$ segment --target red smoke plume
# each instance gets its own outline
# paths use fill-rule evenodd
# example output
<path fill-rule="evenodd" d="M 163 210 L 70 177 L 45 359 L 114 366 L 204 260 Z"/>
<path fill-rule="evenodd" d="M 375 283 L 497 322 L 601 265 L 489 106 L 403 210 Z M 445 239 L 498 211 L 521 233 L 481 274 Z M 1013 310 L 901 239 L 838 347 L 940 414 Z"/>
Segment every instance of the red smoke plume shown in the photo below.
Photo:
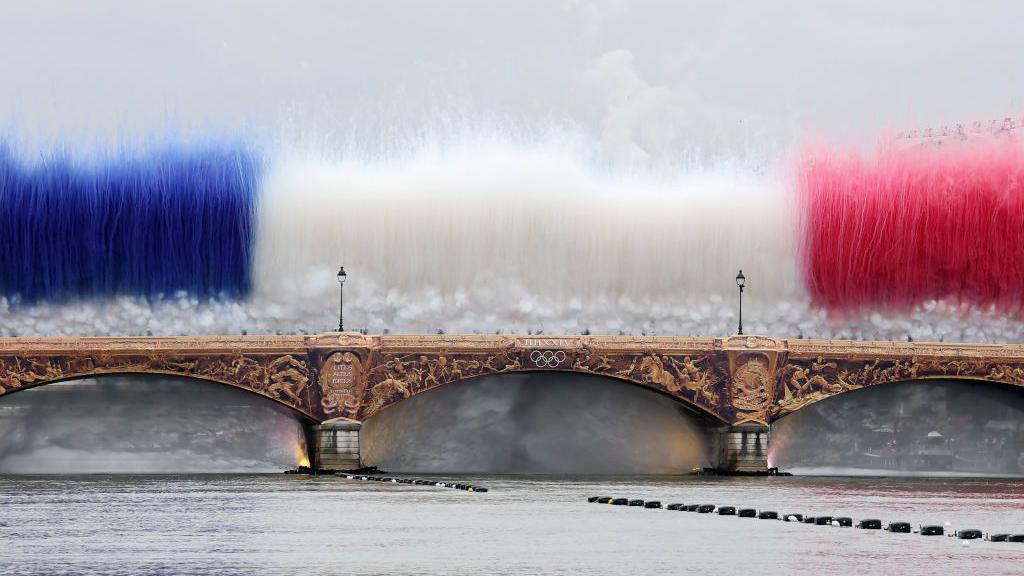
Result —
<path fill-rule="evenodd" d="M 882 149 L 869 158 L 822 148 L 810 149 L 798 161 L 799 195 L 803 213 L 801 252 L 806 283 L 814 303 L 834 312 L 853 312 L 867 308 L 908 309 L 928 300 L 947 300 L 958 304 L 1019 311 L 1024 300 L 1024 146 L 1015 140 L 1002 140 L 913 149 Z"/>

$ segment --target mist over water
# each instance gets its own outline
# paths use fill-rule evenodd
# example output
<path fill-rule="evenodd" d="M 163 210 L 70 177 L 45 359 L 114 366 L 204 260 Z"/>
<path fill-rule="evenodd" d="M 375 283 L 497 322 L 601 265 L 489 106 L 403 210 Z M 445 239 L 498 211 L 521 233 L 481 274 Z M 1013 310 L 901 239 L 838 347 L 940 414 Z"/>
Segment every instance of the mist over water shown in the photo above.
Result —
<path fill-rule="evenodd" d="M 270 400 L 220 384 L 161 376 L 105 376 L 37 387 L 0 398 L 0 473 L 155 473 L 208 472 L 277 472 L 294 467 L 306 454 L 302 426 L 295 416 Z"/>
<path fill-rule="evenodd" d="M 858 390 L 818 402 L 781 419 L 772 425 L 769 463 L 794 473 L 854 475 L 859 474 L 910 475 L 979 474 L 1006 475 L 1024 475 L 1024 394 L 1021 390 L 989 383 L 968 381 L 930 380 L 884 385 Z"/>
<path fill-rule="evenodd" d="M 566 474 L 685 473 L 710 463 L 712 444 L 705 424 L 699 417 L 671 399 L 631 384 L 591 376 L 568 374 L 536 373 L 487 377 L 449 385 L 416 396 L 385 409 L 365 421 L 361 433 L 364 463 L 394 472 Z"/>

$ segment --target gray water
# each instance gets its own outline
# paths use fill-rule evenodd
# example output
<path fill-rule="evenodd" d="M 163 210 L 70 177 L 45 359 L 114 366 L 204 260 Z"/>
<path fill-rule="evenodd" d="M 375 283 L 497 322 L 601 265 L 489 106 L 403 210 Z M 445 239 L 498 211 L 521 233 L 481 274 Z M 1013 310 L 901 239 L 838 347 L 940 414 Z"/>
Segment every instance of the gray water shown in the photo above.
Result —
<path fill-rule="evenodd" d="M 445 477 L 488 486 L 488 493 L 277 474 L 201 475 L 0 475 L 0 574 L 525 574 L 880 574 L 1020 574 L 1024 544 L 973 542 L 965 546 L 955 539 L 590 504 L 585 499 L 596 495 L 755 507 L 789 513 L 867 518 L 1024 534 L 1024 482 L 1012 478 L 706 478 L 686 476 L 491 476 L 465 473 Z M 600 460 L 620 466 L 678 464 L 650 457 L 652 446 L 665 455 L 702 454 L 702 429 L 690 415 L 641 388 L 598 379 L 561 379 L 541 385 L 527 376 L 454 385 L 416 396 L 366 422 L 367 453 L 385 463 L 411 466 L 431 462 L 426 453 L 451 467 L 491 466 L 584 467 Z M 164 466 L 235 465 L 232 454 L 263 467 L 288 467 L 293 457 L 277 447 L 298 443 L 297 420 L 255 395 L 195 381 L 130 380 L 45 387 L 0 398 L 3 439 L 0 462 L 51 466 L 72 473 L 75 466 L 125 467 L 154 466 L 166 449 Z M 937 400 L 915 404 L 919 388 L 884 388 L 850 396 L 860 409 L 847 413 L 846 428 L 856 429 L 868 409 L 887 417 L 892 399 L 903 399 L 906 435 L 933 427 L 925 418 L 951 423 L 948 434 L 962 444 L 978 430 L 1008 431 L 985 420 L 1019 422 L 1016 399 L 958 386 L 932 389 Z M 815 438 L 820 450 L 847 454 L 840 416 L 849 409 L 839 398 L 815 406 L 828 417 L 829 434 L 821 433 L 822 420 L 788 420 L 788 428 L 772 430 L 782 454 L 799 454 L 803 436 Z M 684 445 L 674 448 L 663 437 L 673 436 Z"/>
<path fill-rule="evenodd" d="M 763 574 L 1020 574 L 1024 544 L 972 542 L 966 547 L 955 539 L 689 513 L 587 504 L 589 495 L 625 496 L 673 502 L 742 505 L 775 510 L 928 523 L 952 522 L 952 528 L 979 528 L 988 531 L 1024 532 L 1024 483 L 1000 480 L 971 480 L 790 478 L 706 479 L 691 477 L 463 477 L 491 488 L 484 494 L 449 489 L 279 475 L 0 477 L 0 573 L 7 574 L 296 574 Z"/>

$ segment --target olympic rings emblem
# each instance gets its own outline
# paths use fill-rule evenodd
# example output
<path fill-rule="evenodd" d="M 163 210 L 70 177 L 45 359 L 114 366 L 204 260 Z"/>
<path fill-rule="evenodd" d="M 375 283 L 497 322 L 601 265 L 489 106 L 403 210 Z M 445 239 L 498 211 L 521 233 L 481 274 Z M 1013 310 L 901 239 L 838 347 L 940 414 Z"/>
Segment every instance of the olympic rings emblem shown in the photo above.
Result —
<path fill-rule="evenodd" d="M 567 358 L 565 351 L 561 350 L 535 350 L 530 353 L 530 359 L 537 368 L 555 368 L 561 365 Z"/>

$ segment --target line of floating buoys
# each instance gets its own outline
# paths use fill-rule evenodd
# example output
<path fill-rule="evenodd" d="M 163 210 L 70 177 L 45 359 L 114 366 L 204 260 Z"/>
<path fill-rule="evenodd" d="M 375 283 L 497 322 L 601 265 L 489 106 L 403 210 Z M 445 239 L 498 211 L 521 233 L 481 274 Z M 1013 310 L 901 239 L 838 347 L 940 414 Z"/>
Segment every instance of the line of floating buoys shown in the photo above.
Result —
<path fill-rule="evenodd" d="M 416 479 L 354 474 L 337 472 L 335 476 L 353 480 L 382 482 L 400 484 L 431 486 L 450 488 L 463 490 L 469 492 L 488 492 L 488 488 L 472 484 L 445 482 L 423 479 Z"/>
<path fill-rule="evenodd" d="M 880 519 L 863 519 L 856 522 L 850 517 L 814 516 L 807 516 L 797 513 L 779 515 L 776 511 L 762 510 L 721 505 L 671 503 L 663 508 L 668 511 L 683 511 L 704 514 L 716 513 L 723 516 L 736 516 L 742 518 L 756 518 L 764 520 L 778 520 L 823 526 L 844 527 L 854 527 L 867 530 L 883 530 L 893 533 L 917 533 L 924 536 L 939 536 L 946 535 L 963 540 L 966 547 L 968 540 L 983 539 L 994 542 L 1013 542 L 1024 543 L 1024 534 L 985 534 L 979 529 L 962 529 L 946 534 L 946 526 L 936 525 L 924 525 L 914 531 L 910 522 L 893 521 L 884 526 Z M 661 501 L 645 501 L 640 499 L 617 498 L 606 496 L 593 496 L 588 498 L 588 502 L 636 507 L 662 509 Z"/>

